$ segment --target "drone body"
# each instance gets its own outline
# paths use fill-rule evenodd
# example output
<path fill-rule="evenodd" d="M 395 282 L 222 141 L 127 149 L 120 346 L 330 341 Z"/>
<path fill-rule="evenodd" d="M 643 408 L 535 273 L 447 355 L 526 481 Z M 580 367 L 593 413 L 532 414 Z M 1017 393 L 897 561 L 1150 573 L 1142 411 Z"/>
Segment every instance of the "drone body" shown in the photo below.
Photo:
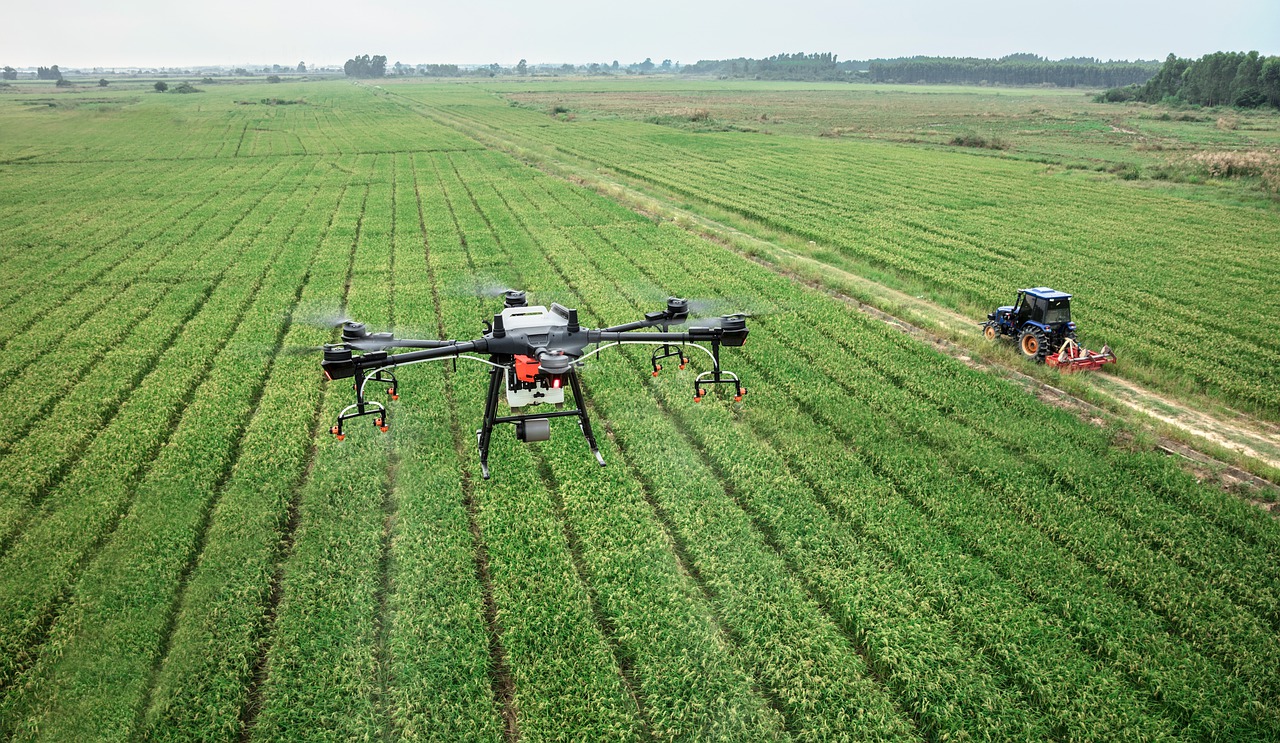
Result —
<path fill-rule="evenodd" d="M 511 290 L 504 294 L 504 308 L 486 326 L 483 336 L 472 341 L 396 339 L 391 333 L 370 333 L 362 323 L 344 322 L 341 343 L 325 345 L 322 369 L 330 380 L 353 378 L 357 401 L 342 411 L 330 431 L 342 440 L 344 421 L 372 414 L 376 428 L 388 430 L 388 408 L 364 397 L 368 382 L 391 385 L 386 389 L 393 400 L 399 397 L 399 383 L 391 369 L 399 366 L 450 359 L 469 359 L 490 365 L 488 393 L 482 426 L 476 433 L 483 478 L 489 478 L 488 458 L 490 441 L 495 425 L 511 422 L 520 441 L 547 441 L 552 418 L 576 417 L 586 441 L 599 463 L 604 465 L 586 410 L 578 370 L 587 357 L 617 345 L 642 344 L 658 346 L 650 358 L 655 377 L 662 368 L 658 361 L 677 355 L 682 370 L 689 361 L 685 349 L 696 348 L 711 357 L 713 368 L 694 377 L 694 401 L 700 401 L 710 387 L 732 384 L 738 401 L 746 392 L 737 375 L 720 369 L 719 348 L 743 346 L 749 333 L 743 315 L 725 315 L 706 326 L 692 327 L 683 332 L 670 332 L 670 327 L 688 321 L 688 302 L 671 296 L 664 310 L 647 313 L 643 320 L 603 329 L 581 327 L 576 310 L 553 303 L 551 307 L 528 306 L 524 292 Z M 504 395 L 512 415 L 498 416 L 499 401 Z M 571 391 L 574 408 L 565 407 L 565 388 Z M 402 353 L 390 354 L 392 348 L 415 349 Z"/>

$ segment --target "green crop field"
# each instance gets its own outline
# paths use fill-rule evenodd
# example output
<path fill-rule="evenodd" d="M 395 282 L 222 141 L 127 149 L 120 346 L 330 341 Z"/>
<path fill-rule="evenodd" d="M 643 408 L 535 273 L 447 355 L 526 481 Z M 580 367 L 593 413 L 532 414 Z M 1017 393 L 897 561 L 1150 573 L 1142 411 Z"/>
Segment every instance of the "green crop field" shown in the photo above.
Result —
<path fill-rule="evenodd" d="M 562 121 L 472 84 L 218 84 L 192 95 L 23 88 L 0 94 L 0 351 L 6 430 L 0 455 L 0 737 L 18 740 L 1174 740 L 1272 741 L 1280 737 L 1280 526 L 1256 507 L 1197 480 L 1125 430 L 1086 422 L 731 250 L 543 171 L 496 147 L 495 138 L 661 184 L 709 212 L 736 214 L 958 303 L 1005 300 L 1023 283 L 1058 283 L 1079 293 L 1083 332 L 1125 350 L 1123 373 L 1274 416 L 1277 410 L 1274 210 L 1135 188 L 1123 181 L 1045 172 L 1045 164 L 858 139 L 733 131 L 702 133 L 624 118 Z M 723 354 L 751 394 L 691 399 L 692 368 L 649 375 L 649 351 L 605 351 L 582 375 L 607 467 L 598 468 L 572 424 L 554 425 L 550 442 L 521 445 L 507 426 L 495 432 L 491 480 L 480 479 L 474 433 L 483 409 L 485 370 L 475 363 L 404 368 L 386 434 L 358 420 L 340 442 L 326 432 L 352 390 L 322 378 L 317 347 L 336 336 L 321 320 L 345 315 L 405 334 L 468 339 L 497 308 L 491 285 L 525 288 L 536 303 L 575 306 L 590 327 L 630 321 L 674 294 L 756 311 L 747 345 Z"/>
<path fill-rule="evenodd" d="M 492 95 L 418 87 L 405 96 L 427 91 L 444 99 L 443 119 L 492 134 L 550 157 L 583 162 L 669 194 L 692 209 L 727 215 L 748 231 L 794 237 L 825 262 L 877 277 L 970 315 L 976 324 L 1022 286 L 1049 285 L 1080 295 L 1076 308 L 1087 343 L 1124 349 L 1119 373 L 1177 396 L 1203 396 L 1272 420 L 1280 420 L 1280 302 L 1268 288 L 1277 276 L 1280 216 L 1271 197 L 1236 205 L 1244 185 L 1224 182 L 1200 185 L 1192 198 L 1151 189 L 1152 181 L 1127 181 L 1069 167 L 1083 151 L 1104 170 L 1133 167 L 1125 158 L 1152 156 L 1124 130 L 1137 123 L 1106 123 L 1097 104 L 1074 114 L 1048 107 L 1066 95 L 998 94 L 992 106 L 968 100 L 966 110 L 986 112 L 994 129 L 1019 126 L 1017 110 L 1034 109 L 1038 123 L 1006 157 L 981 156 L 966 148 L 937 148 L 938 136 L 911 147 L 867 137 L 776 136 L 761 132 L 696 132 L 619 117 L 552 118 L 545 110 L 497 105 Z M 828 88 L 794 93 L 797 119 L 852 120 L 893 140 L 914 120 L 937 117 L 944 132 L 960 135 L 957 99 L 977 99 L 978 93 L 903 92 Z M 555 93 L 512 93 L 513 100 L 559 100 L 562 108 L 582 105 L 635 114 L 609 89 L 595 97 L 546 85 Z M 731 88 L 731 104 L 701 87 L 669 93 L 653 110 L 668 110 L 673 101 L 724 105 L 728 120 L 742 119 L 742 88 Z M 1277 146 L 1280 118 L 1270 113 L 1214 151 Z M 1191 150 L 1207 146 L 1198 139 L 1213 123 L 1183 123 L 1167 147 Z M 773 88 L 763 91 L 756 110 L 765 111 L 782 94 Z M 1054 129 L 1044 121 L 1071 115 L 1079 128 Z M 1274 159 L 1276 183 L 1280 185 L 1280 159 Z M 1020 159 L 1053 157 L 1051 164 Z"/>

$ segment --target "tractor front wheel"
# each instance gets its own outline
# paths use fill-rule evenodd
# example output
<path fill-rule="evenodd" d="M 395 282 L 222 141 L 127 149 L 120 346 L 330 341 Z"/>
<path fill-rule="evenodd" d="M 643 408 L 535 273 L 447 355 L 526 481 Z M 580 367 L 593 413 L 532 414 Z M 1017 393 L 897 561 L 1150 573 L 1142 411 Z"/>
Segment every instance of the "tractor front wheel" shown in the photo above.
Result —
<path fill-rule="evenodd" d="M 995 341 L 998 336 L 998 331 L 995 324 L 989 322 L 984 326 L 983 333 L 985 339 L 989 341 Z"/>
<path fill-rule="evenodd" d="M 1030 327 L 1023 330 L 1019 338 L 1020 349 L 1025 357 L 1043 363 L 1047 352 L 1047 340 L 1043 332 L 1038 328 Z"/>

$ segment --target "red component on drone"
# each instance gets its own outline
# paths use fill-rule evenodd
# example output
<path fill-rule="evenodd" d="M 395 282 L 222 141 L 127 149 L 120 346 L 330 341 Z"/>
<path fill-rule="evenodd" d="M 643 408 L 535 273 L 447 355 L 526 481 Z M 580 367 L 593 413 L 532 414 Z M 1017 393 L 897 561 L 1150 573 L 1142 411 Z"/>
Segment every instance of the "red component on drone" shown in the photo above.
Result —
<path fill-rule="evenodd" d="M 515 372 L 518 380 L 524 382 L 534 382 L 538 373 L 540 364 L 539 359 L 526 355 L 514 355 L 515 367 Z"/>

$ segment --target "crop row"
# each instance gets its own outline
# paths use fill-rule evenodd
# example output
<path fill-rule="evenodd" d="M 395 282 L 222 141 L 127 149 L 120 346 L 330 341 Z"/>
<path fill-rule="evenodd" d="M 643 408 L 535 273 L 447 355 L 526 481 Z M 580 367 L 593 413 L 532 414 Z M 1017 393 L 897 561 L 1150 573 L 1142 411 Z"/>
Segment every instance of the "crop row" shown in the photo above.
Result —
<path fill-rule="evenodd" d="M 239 733 L 270 611 L 271 594 L 281 545 L 289 539 L 295 495 L 310 456 L 320 396 L 319 386 L 303 382 L 314 374 L 315 365 L 312 356 L 288 350 L 315 346 L 330 339 L 331 331 L 308 320 L 308 313 L 341 295 L 348 274 L 352 241 L 350 234 L 340 235 L 335 225 L 358 221 L 364 190 L 344 183 L 328 213 L 296 227 L 290 243 L 316 246 L 307 277 L 274 361 L 256 412 L 246 428 L 239 455 L 209 519 L 208 533 L 198 561 L 192 569 L 174 623 L 168 652 L 159 668 L 144 719 L 148 739 L 203 739 Z"/>
<path fill-rule="evenodd" d="M 310 200 L 297 200 L 282 213 L 285 223 L 258 236 L 274 249 L 261 251 L 268 261 L 260 276 L 243 275 L 257 286 L 252 301 L 232 336 L 212 361 L 166 445 L 133 495 L 132 501 L 110 538 L 81 572 L 64 611 L 60 613 L 32 671 L 22 681 L 23 695 L 13 706 L 27 711 L 27 725 L 58 737 L 126 738 L 132 734 L 152 680 L 152 671 L 160 662 L 184 575 L 198 555 L 216 495 L 241 450 L 240 441 L 247 419 L 255 411 L 292 307 L 296 302 L 317 242 L 306 241 L 307 249 L 290 249 L 295 226 L 306 219 Z"/>
<path fill-rule="evenodd" d="M 12 474 L 3 484 L 4 499 L 0 511 L 0 538 L 7 542 L 76 458 L 84 453 L 84 444 L 104 428 L 190 317 L 205 306 L 219 280 L 238 269 L 237 260 L 252 249 L 257 233 L 276 214 L 267 211 L 267 220 L 251 226 L 246 236 L 233 236 L 234 231 L 251 211 L 252 196 L 230 202 L 225 219 L 210 220 L 163 268 L 155 267 L 157 284 L 142 284 L 137 292 L 124 292 L 123 301 L 129 302 L 151 293 L 149 303 L 108 308 L 98 316 L 102 323 L 91 323 L 67 336 L 61 366 L 35 365 L 3 392 L 15 392 L 14 401 L 24 401 L 15 415 L 16 430 L 25 433 L 27 424 L 41 423 L 3 452 Z M 172 276 L 215 276 L 213 283 L 189 282 L 175 283 L 165 278 Z M 283 192 L 265 202 L 266 207 L 287 205 L 289 192 Z M 60 367 L 76 372 L 67 378 Z M 119 322 L 132 316 L 133 323 Z M 306 172 L 300 167 L 295 176 Z"/>
<path fill-rule="evenodd" d="M 76 239 L 74 245 L 49 244 L 42 239 L 33 240 L 29 254 L 35 266 L 23 267 L 17 259 L 13 271 L 14 279 L 9 302 L 3 309 L 13 323 L 24 330 L 4 339 L 5 349 L 23 349 L 19 357 L 5 359 L 6 364 L 25 364 L 35 357 L 29 355 L 32 349 L 43 349 L 56 340 L 66 327 L 74 325 L 99 305 L 86 302 L 80 295 L 87 289 L 128 286 L 156 262 L 165 259 L 175 247 L 183 245 L 208 221 L 219 216 L 218 204 L 213 203 L 221 190 L 244 184 L 242 174 L 218 173 L 210 178 L 209 190 L 195 194 L 187 201 L 181 202 L 169 219 L 161 219 L 143 209 L 138 221 L 121 224 L 108 236 L 105 229 Z M 50 254 L 66 259 L 61 268 L 40 269 L 39 257 Z"/>
<path fill-rule="evenodd" d="M 253 314 L 253 303 L 278 301 L 277 297 L 261 295 L 265 283 L 273 293 L 278 289 L 272 264 L 284 253 L 290 224 L 300 222 L 309 201 L 299 200 L 279 211 L 281 223 L 264 234 L 281 242 L 270 250 L 248 250 L 265 221 L 207 258 L 206 268 L 218 271 L 203 293 L 206 298 L 197 314 L 178 326 L 179 332 L 111 420 L 85 448 L 77 464 L 41 504 L 41 508 L 4 558 L 4 627 L 0 628 L 5 661 L 0 678 L 9 689 L 4 703 L 9 710 L 31 710 L 34 699 L 46 703 L 59 697 L 30 694 L 57 665 L 57 655 L 44 656 L 39 643 L 47 632 L 55 638 L 69 626 L 57 619 L 95 555 L 107 555 L 120 548 L 126 560 L 136 545 L 109 539 L 118 528 L 128 533 L 138 516 L 127 517 L 136 496 L 157 497 L 176 491 L 184 492 L 191 472 L 213 473 L 191 491 L 196 495 L 219 483 L 218 468 L 226 463 L 238 437 L 215 426 L 206 430 L 216 438 L 207 440 L 202 414 L 182 415 L 194 405 L 221 405 L 221 389 L 233 387 L 228 380 L 206 379 L 214 368 L 220 376 L 241 377 L 238 364 L 218 362 L 232 337 L 259 353 L 272 346 L 271 336 L 258 333 L 256 323 L 278 321 L 278 314 L 255 318 L 242 330 L 241 321 Z M 62 714 L 53 716 L 73 727 L 88 724 L 81 716 Z M 118 569 L 106 575 L 104 590 L 112 590 L 111 576 L 127 580 L 129 572 Z M 120 717 L 103 716 L 104 730 L 122 724 Z M 38 659 L 39 663 L 20 680 L 13 676 Z M 90 683 L 80 688 L 110 693 L 111 688 Z M 295 263 L 281 260 L 280 271 L 287 272 Z M 247 374 L 251 398 L 253 382 L 262 378 Z M 189 553 L 164 554 L 169 560 Z M 154 515 L 164 517 L 165 509 L 157 508 Z M 116 626 L 127 635 L 130 625 Z M 233 405 L 225 413 L 235 417 Z M 161 581 L 161 589 L 175 589 Z"/>

